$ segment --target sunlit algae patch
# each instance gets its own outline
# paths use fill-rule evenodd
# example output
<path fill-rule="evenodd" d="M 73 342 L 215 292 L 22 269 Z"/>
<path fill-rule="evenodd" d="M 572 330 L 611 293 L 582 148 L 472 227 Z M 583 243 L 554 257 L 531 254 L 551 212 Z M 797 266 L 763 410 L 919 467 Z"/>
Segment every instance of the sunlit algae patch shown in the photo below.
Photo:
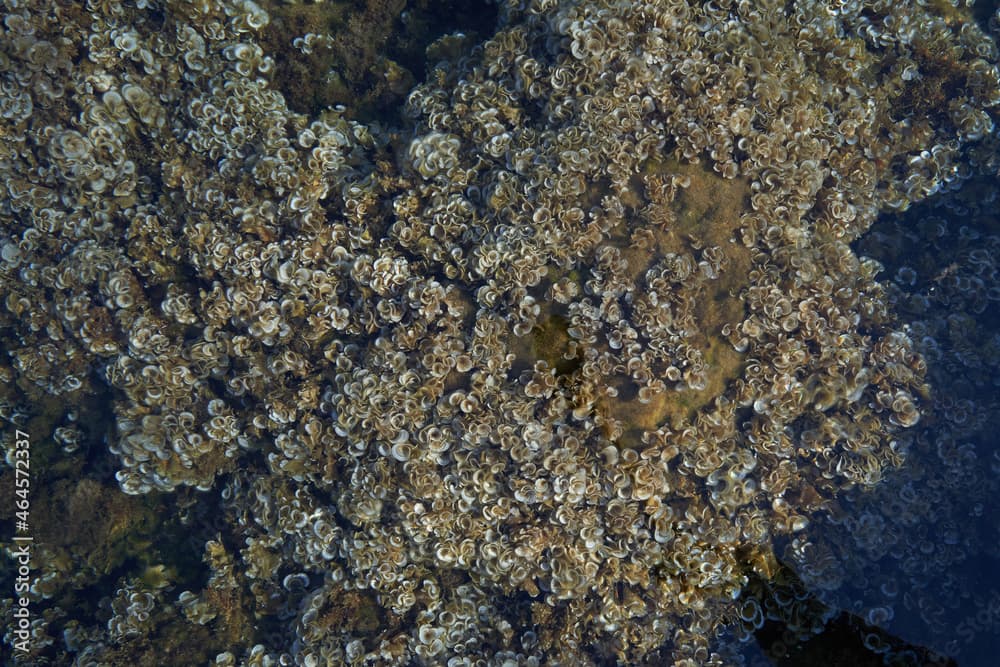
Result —
<path fill-rule="evenodd" d="M 293 112 L 275 64 L 338 43 L 336 35 L 271 34 L 261 47 L 270 14 L 252 1 L 38 3 L 5 0 L 0 49 L 3 376 L 25 403 L 47 394 L 71 407 L 102 385 L 113 388 L 117 479 L 126 495 L 194 487 L 221 503 L 220 536 L 203 547 L 210 573 L 202 590 L 180 591 L 163 577 L 134 578 L 111 595 L 110 619 L 53 639 L 56 610 L 36 622 L 37 649 L 90 665 L 156 631 L 155 614 L 176 609 L 175 622 L 207 626 L 228 639 L 217 665 L 722 664 L 733 658 L 713 640 L 721 630 L 762 620 L 739 596 L 751 573 L 767 576 L 772 540 L 805 529 L 811 514 L 849 487 L 874 485 L 904 458 L 894 436 L 920 420 L 926 364 L 896 319 L 877 277 L 881 266 L 849 247 L 883 210 L 905 208 L 986 168 L 975 156 L 995 154 L 994 116 L 999 97 L 996 44 L 972 20 L 943 3 L 871 2 L 501 2 L 496 34 L 463 56 L 442 61 L 410 92 L 399 124 L 376 124 L 339 107 Z M 68 586 L 69 574 L 41 556 L 37 566 Z M 395 63 L 380 62 L 377 71 L 402 86 Z M 460 52 L 449 36 L 430 53 Z"/>

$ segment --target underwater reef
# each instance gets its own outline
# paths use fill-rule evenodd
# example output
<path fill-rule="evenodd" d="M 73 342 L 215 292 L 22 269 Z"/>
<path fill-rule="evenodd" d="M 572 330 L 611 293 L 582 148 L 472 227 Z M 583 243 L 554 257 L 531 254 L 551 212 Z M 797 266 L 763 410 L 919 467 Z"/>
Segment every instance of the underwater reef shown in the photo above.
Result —
<path fill-rule="evenodd" d="M 997 39 L 999 17 L 935 1 L 580 1 L 255 3 L 251 0 L 0 1 L 0 318 L 1 518 L 13 520 L 17 441 L 31 434 L 33 526 L 30 636 L 17 664 L 134 665 L 756 665 L 740 648 L 765 633 L 771 657 L 807 640 L 836 612 L 807 613 L 803 586 L 876 627 L 895 618 L 937 628 L 913 637 L 946 657 L 977 648 L 1000 627 L 999 593 L 956 577 L 919 591 L 892 568 L 913 577 L 999 558 L 1000 531 L 968 524 L 960 500 L 968 486 L 986 517 L 1000 481 L 1000 453 L 990 439 L 1000 342 L 991 313 L 1000 301 L 994 203 L 1000 158 L 994 126 L 1000 97 Z M 0 570 L 4 649 L 16 649 L 14 568 Z M 968 609 L 960 640 L 949 644 L 941 609 Z M 908 665 L 904 649 L 871 632 L 872 651 Z M 964 227 L 927 209 L 964 210 Z M 855 606 L 837 597 L 854 587 L 865 597 Z"/>

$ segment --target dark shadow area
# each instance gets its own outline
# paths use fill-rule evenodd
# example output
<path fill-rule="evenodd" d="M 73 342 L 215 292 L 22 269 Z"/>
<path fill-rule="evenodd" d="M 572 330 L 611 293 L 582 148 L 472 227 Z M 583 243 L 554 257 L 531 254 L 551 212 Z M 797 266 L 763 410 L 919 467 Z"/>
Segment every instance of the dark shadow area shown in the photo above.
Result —
<path fill-rule="evenodd" d="M 461 32 L 464 38 L 449 39 L 447 46 L 440 43 L 430 52 L 445 51 L 452 58 L 492 34 L 497 20 L 497 7 L 487 0 L 447 0 L 443 2 L 424 0 L 349 0 L 311 3 L 266 3 L 271 19 L 260 35 L 261 47 L 274 58 L 276 67 L 272 79 L 273 85 L 285 95 L 289 108 L 312 117 L 326 109 L 342 104 L 350 117 L 365 122 L 379 121 L 393 125 L 399 123 L 401 105 L 415 84 L 424 80 L 429 66 L 436 64 L 427 49 L 444 36 Z M 449 53 L 457 47 L 460 53 Z"/>
<path fill-rule="evenodd" d="M 884 665 L 957 667 L 958 663 L 925 647 L 910 643 L 849 613 L 830 608 L 808 591 L 801 581 L 788 566 L 781 564 L 775 577 L 769 581 L 758 579 L 751 581 L 747 590 L 771 616 L 755 634 L 755 638 L 767 657 L 778 667 L 880 667 Z"/>

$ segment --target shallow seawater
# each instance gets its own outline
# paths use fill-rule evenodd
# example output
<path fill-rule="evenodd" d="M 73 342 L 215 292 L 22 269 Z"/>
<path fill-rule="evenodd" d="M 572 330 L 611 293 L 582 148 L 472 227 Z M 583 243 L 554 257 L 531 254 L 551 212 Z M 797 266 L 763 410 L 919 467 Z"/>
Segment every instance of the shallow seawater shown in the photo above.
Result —
<path fill-rule="evenodd" d="M 889 3 L 801 4 L 820 18 L 798 37 L 812 46 L 801 99 L 778 88 L 766 60 L 796 49 L 771 43 L 752 3 L 655 3 L 644 10 L 586 2 L 290 1 L 250 3 L 145 1 L 33 4 L 0 0 L 0 20 L 0 494 L 5 559 L 0 565 L 0 662 L 5 665 L 493 665 L 996 666 L 1000 628 L 1000 149 L 995 130 L 997 3 L 914 2 L 938 22 L 941 53 L 914 38 Z M 644 69 L 674 33 L 716 54 L 711 62 L 667 57 L 659 81 Z M 721 113 L 764 70 L 753 100 L 795 112 L 773 118 L 747 106 Z M 839 331 L 843 348 L 801 331 L 817 310 Z M 597 146 L 618 121 L 645 142 Z M 838 103 L 848 110 L 837 134 L 814 107 Z M 728 41 L 761 57 L 729 69 Z M 648 75 L 650 96 L 613 96 Z M 784 22 L 797 3 L 760 3 Z M 625 52 L 602 71 L 594 53 Z M 610 10 L 639 21 L 639 36 Z M 711 117 L 714 135 L 688 119 Z"/>
<path fill-rule="evenodd" d="M 938 195 L 902 214 L 884 215 L 856 245 L 859 252 L 885 264 L 883 275 L 907 332 L 915 337 L 928 365 L 929 406 L 918 425 L 897 443 L 906 456 L 903 464 L 871 488 L 857 488 L 842 495 L 834 512 L 817 512 L 806 530 L 777 549 L 781 569 L 773 580 L 751 587 L 758 601 L 787 610 L 765 624 L 744 654 L 752 664 L 811 665 L 817 664 L 994 665 L 1000 640 L 1000 517 L 996 500 L 1000 484 L 1000 443 L 998 439 L 1000 320 L 996 306 L 997 268 L 977 263 L 995 256 L 1000 245 L 1000 219 L 996 211 L 997 184 L 994 179 L 975 180 L 964 190 Z"/>

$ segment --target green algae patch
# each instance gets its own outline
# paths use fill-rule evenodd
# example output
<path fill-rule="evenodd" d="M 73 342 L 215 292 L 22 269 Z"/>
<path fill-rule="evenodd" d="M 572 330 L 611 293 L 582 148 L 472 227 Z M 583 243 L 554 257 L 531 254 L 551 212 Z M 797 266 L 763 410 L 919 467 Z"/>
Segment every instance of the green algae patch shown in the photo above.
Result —
<path fill-rule="evenodd" d="M 36 501 L 37 515 L 47 520 L 37 522 L 38 541 L 68 550 L 75 561 L 84 563 L 91 571 L 100 575 L 108 574 L 121 565 L 126 559 L 138 556 L 150 546 L 149 537 L 153 532 L 157 523 L 155 516 L 156 499 L 123 495 L 118 488 L 101 484 L 94 480 L 85 478 L 78 481 L 63 479 L 50 486 L 45 494 L 39 494 Z"/>
<path fill-rule="evenodd" d="M 549 368 L 555 369 L 556 376 L 570 376 L 582 365 L 578 355 L 567 358 L 572 339 L 568 332 L 570 325 L 569 319 L 562 313 L 554 309 L 548 316 L 541 318 L 529 334 L 511 339 L 511 350 L 518 360 L 515 368 L 530 369 L 536 360 L 545 361 Z"/>
<path fill-rule="evenodd" d="M 724 257 L 716 279 L 707 283 L 703 294 L 695 302 L 695 319 L 699 326 L 692 342 L 694 346 L 702 351 L 709 369 L 704 389 L 683 391 L 664 421 L 675 421 L 681 418 L 690 420 L 702 408 L 723 392 L 727 384 L 741 375 L 743 357 L 722 334 L 723 326 L 741 323 L 745 315 L 745 307 L 740 294 L 749 286 L 748 278 L 752 262 L 750 249 L 735 239 L 742 214 L 749 205 L 749 181 L 745 178 L 725 179 L 701 164 L 686 164 L 673 161 L 650 161 L 645 168 L 646 174 L 676 175 L 688 181 L 688 185 L 677 192 L 673 202 L 674 224 L 669 227 L 670 241 L 678 244 L 684 241 L 693 249 L 715 247 L 720 249 Z"/>
<path fill-rule="evenodd" d="M 381 608 L 377 601 L 371 596 L 358 591 L 343 591 L 342 596 L 337 599 L 320 614 L 315 621 L 317 625 L 330 627 L 331 630 L 343 628 L 366 635 L 378 632 L 384 625 L 380 615 Z"/>
<path fill-rule="evenodd" d="M 108 646 L 102 654 L 102 664 L 111 665 L 129 665 L 135 667 L 161 667 L 165 665 L 201 665 L 214 663 L 215 656 L 233 646 L 224 644 L 214 637 L 206 627 L 182 621 L 177 618 L 176 614 L 169 613 L 159 614 L 153 632 L 139 637 L 126 639 L 121 643 Z"/>
<path fill-rule="evenodd" d="M 656 253 L 695 251 L 714 245 L 722 249 L 728 262 L 727 269 L 716 281 L 716 297 L 737 302 L 729 308 L 742 312 L 742 304 L 736 294 L 747 285 L 747 275 L 752 264 L 750 250 L 736 239 L 742 216 L 749 206 L 750 182 L 746 177 L 724 178 L 703 164 L 690 164 L 671 159 L 651 159 L 644 164 L 641 176 L 633 180 L 633 186 L 644 191 L 647 204 L 642 214 L 656 238 Z M 642 266 L 640 255 L 637 259 L 637 268 Z"/>
<path fill-rule="evenodd" d="M 726 324 L 734 326 L 743 320 L 746 308 L 740 295 L 748 286 L 748 277 L 752 262 L 749 248 L 736 240 L 741 217 L 749 203 L 749 181 L 745 177 L 725 179 L 702 164 L 691 164 L 672 159 L 652 159 L 644 165 L 641 176 L 633 180 L 634 191 L 644 193 L 634 198 L 635 205 L 644 200 L 649 203 L 641 210 L 641 223 L 619 232 L 618 241 L 629 266 L 630 277 L 634 283 L 657 259 L 669 253 L 679 254 L 690 253 L 697 259 L 704 259 L 709 248 L 723 257 L 713 259 L 719 266 L 717 277 L 703 282 L 693 300 L 696 329 L 689 339 L 690 345 L 701 351 L 708 369 L 704 388 L 684 388 L 655 396 L 647 405 L 631 400 L 632 393 L 619 391 L 619 398 L 607 400 L 607 411 L 626 425 L 626 434 L 689 421 L 703 408 L 724 392 L 726 386 L 740 375 L 744 356 L 735 350 L 722 332 Z M 644 230 L 650 240 L 642 245 L 627 242 L 628 237 L 635 237 L 637 227 Z"/>
<path fill-rule="evenodd" d="M 582 349 L 573 350 L 572 323 L 566 307 L 539 299 L 544 310 L 530 333 L 510 340 L 514 374 L 533 368 L 538 361 L 544 361 L 572 394 L 573 405 L 602 419 L 604 433 L 626 448 L 639 448 L 643 433 L 665 426 L 677 428 L 694 420 L 698 413 L 726 391 L 727 386 L 741 375 L 744 359 L 722 332 L 726 326 L 734 327 L 746 317 L 742 295 L 747 289 L 752 262 L 750 249 L 736 239 L 742 215 L 749 205 L 749 180 L 743 177 L 726 179 L 701 164 L 690 164 L 671 159 L 648 160 L 627 191 L 618 195 L 627 212 L 609 232 L 605 244 L 614 247 L 625 262 L 621 278 L 631 287 L 629 299 L 643 299 L 648 272 L 670 256 L 687 258 L 696 268 L 688 280 L 678 285 L 669 297 L 691 322 L 683 337 L 685 346 L 694 350 L 706 370 L 694 387 L 660 376 L 668 388 L 639 399 L 639 388 L 626 373 L 614 373 L 590 382 L 576 375 L 585 357 Z M 551 284 L 567 279 L 583 289 L 590 275 L 586 269 L 564 275 L 551 268 L 546 280 Z M 594 345 L 599 355 L 619 356 L 601 333 Z M 597 202 L 608 190 L 602 185 L 594 185 L 585 198 Z M 645 346 L 649 342 L 640 336 L 639 343 Z M 600 385 L 611 388 L 610 396 Z"/>
<path fill-rule="evenodd" d="M 671 400 L 665 402 L 661 409 L 648 419 L 656 419 L 657 426 L 668 425 L 676 429 L 685 423 L 692 421 L 702 409 L 714 402 L 715 398 L 722 395 L 730 382 L 740 377 L 743 365 L 743 355 L 735 351 L 730 344 L 719 336 L 710 336 L 708 340 L 708 347 L 705 356 L 709 366 L 706 386 L 702 389 L 682 389 L 670 395 Z M 643 407 L 650 408 L 655 404 L 651 404 Z"/>

